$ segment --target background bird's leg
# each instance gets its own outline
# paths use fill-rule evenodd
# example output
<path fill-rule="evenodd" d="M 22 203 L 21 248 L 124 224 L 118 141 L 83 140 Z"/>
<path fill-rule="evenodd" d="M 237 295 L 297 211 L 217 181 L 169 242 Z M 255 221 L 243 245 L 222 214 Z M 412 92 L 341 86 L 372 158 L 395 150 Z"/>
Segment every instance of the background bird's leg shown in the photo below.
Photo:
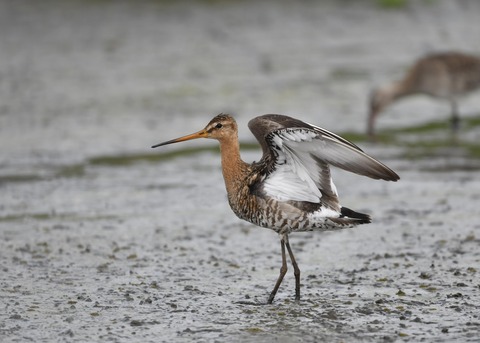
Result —
<path fill-rule="evenodd" d="M 271 293 L 268 299 L 268 304 L 271 304 L 284 277 L 287 271 L 287 267 L 285 249 L 285 239 L 286 235 L 283 235 L 280 242 L 281 243 L 282 257 L 282 266 L 280 270 L 280 273 L 274 288 Z"/>
<path fill-rule="evenodd" d="M 300 299 L 300 270 L 297 264 L 288 240 L 288 236 L 285 236 L 285 243 L 294 269 L 295 281 L 296 279 L 295 288 L 295 300 L 299 301 Z"/>
<path fill-rule="evenodd" d="M 451 111 L 452 109 L 451 116 L 451 127 L 454 132 L 455 132 L 458 130 L 459 126 L 459 120 L 458 107 L 457 103 L 455 99 L 451 99 L 450 101 L 451 105 Z"/>

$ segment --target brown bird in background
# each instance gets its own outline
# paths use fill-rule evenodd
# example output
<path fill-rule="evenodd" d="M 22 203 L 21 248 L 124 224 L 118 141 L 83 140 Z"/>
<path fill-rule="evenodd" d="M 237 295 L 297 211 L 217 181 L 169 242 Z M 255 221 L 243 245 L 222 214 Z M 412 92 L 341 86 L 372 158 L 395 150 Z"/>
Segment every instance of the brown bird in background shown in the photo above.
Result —
<path fill-rule="evenodd" d="M 420 59 L 409 69 L 404 77 L 400 80 L 379 88 L 373 91 L 370 100 L 370 110 L 368 121 L 367 134 L 372 138 L 375 134 L 375 121 L 379 113 L 392 103 L 404 97 L 417 94 L 423 94 L 448 100 L 451 105 L 451 124 L 452 130 L 457 131 L 459 124 L 458 107 L 457 102 L 460 97 L 480 87 L 480 58 L 462 53 L 454 52 L 441 53 L 429 55 Z"/>
<path fill-rule="evenodd" d="M 330 165 L 375 179 L 397 181 L 400 177 L 389 168 L 363 152 L 359 147 L 333 133 L 318 127 L 287 116 L 273 114 L 256 117 L 249 122 L 248 126 L 262 147 L 263 155 L 259 162 L 247 163 L 241 159 L 236 120 L 229 115 L 221 114 L 213 118 L 205 128 L 195 133 L 152 146 L 156 147 L 198 138 L 210 138 L 218 140 L 220 145 L 222 170 L 230 206 L 233 211 L 238 217 L 261 227 L 272 229 L 279 234 L 282 254 L 282 265 L 278 279 L 268 299 L 268 304 L 272 302 L 287 270 L 285 247 L 288 251 L 296 280 L 295 299 L 300 300 L 300 272 L 287 237 L 291 232 L 336 230 L 372 222 L 369 215 L 356 212 L 340 205 L 337 191 L 330 174 Z"/>

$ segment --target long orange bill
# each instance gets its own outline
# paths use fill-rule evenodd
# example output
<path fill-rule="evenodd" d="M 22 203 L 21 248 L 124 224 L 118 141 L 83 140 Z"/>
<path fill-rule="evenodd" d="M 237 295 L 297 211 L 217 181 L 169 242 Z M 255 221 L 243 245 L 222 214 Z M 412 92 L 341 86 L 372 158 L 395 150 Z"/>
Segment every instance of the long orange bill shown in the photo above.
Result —
<path fill-rule="evenodd" d="M 170 144 L 184 141 L 201 138 L 206 138 L 208 134 L 205 130 L 202 130 L 195 133 L 188 135 L 184 136 L 174 139 L 161 143 L 154 145 L 150 148 L 154 148 Z"/>

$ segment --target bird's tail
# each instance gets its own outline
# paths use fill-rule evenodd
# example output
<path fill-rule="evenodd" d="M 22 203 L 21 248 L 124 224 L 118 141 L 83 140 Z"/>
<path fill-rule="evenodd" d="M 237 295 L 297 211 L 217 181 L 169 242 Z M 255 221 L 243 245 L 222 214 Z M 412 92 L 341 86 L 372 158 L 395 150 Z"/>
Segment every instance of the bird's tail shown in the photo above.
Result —
<path fill-rule="evenodd" d="M 348 219 L 352 221 L 353 223 L 358 224 L 362 224 L 371 223 L 371 217 L 367 214 L 357 212 L 345 207 L 341 207 L 341 214 L 340 218 Z"/>

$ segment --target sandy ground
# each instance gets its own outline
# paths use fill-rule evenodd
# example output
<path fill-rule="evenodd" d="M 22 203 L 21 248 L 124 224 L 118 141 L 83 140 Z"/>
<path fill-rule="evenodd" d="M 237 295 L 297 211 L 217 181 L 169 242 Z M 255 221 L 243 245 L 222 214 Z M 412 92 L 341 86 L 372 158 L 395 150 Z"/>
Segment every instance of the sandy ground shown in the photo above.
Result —
<path fill-rule="evenodd" d="M 369 2 L 261 2 L 160 2 L 0 1 L 0 192 L 0 342 L 104 341 L 121 342 L 240 342 L 251 341 L 274 342 L 420 342 L 477 342 L 480 331 L 480 249 L 478 205 L 480 199 L 479 158 L 471 152 L 478 148 L 479 127 L 463 125 L 460 137 L 451 141 L 444 128 L 424 135 L 396 133 L 397 140 L 389 145 L 358 143 L 399 173 L 402 179 L 396 183 L 379 182 L 342 172 L 333 174 L 344 205 L 373 215 L 373 224 L 337 232 L 293 234 L 290 240 L 302 273 L 302 300 L 294 302 L 294 276 L 290 269 L 273 305 L 264 305 L 278 275 L 281 259 L 277 234 L 237 219 L 228 207 L 216 150 L 170 156 L 182 146 L 150 151 L 149 145 L 200 129 L 216 112 L 232 111 L 239 120 L 241 141 L 253 141 L 245 123 L 255 115 L 272 112 L 289 114 L 338 132 L 364 132 L 366 99 L 372 86 L 399 76 L 411 60 L 429 51 L 451 49 L 480 52 L 479 2 L 473 1 L 415 2 L 402 9 L 382 9 Z M 448 105 L 418 97 L 393 107 L 380 119 L 379 130 L 419 125 L 448 118 Z M 477 92 L 461 102 L 463 117 L 477 119 L 480 100 Z M 434 150 L 415 150 L 431 140 L 444 142 Z M 246 161 L 258 160 L 259 150 L 244 151 Z M 184 145 L 214 147 L 215 141 Z"/>

